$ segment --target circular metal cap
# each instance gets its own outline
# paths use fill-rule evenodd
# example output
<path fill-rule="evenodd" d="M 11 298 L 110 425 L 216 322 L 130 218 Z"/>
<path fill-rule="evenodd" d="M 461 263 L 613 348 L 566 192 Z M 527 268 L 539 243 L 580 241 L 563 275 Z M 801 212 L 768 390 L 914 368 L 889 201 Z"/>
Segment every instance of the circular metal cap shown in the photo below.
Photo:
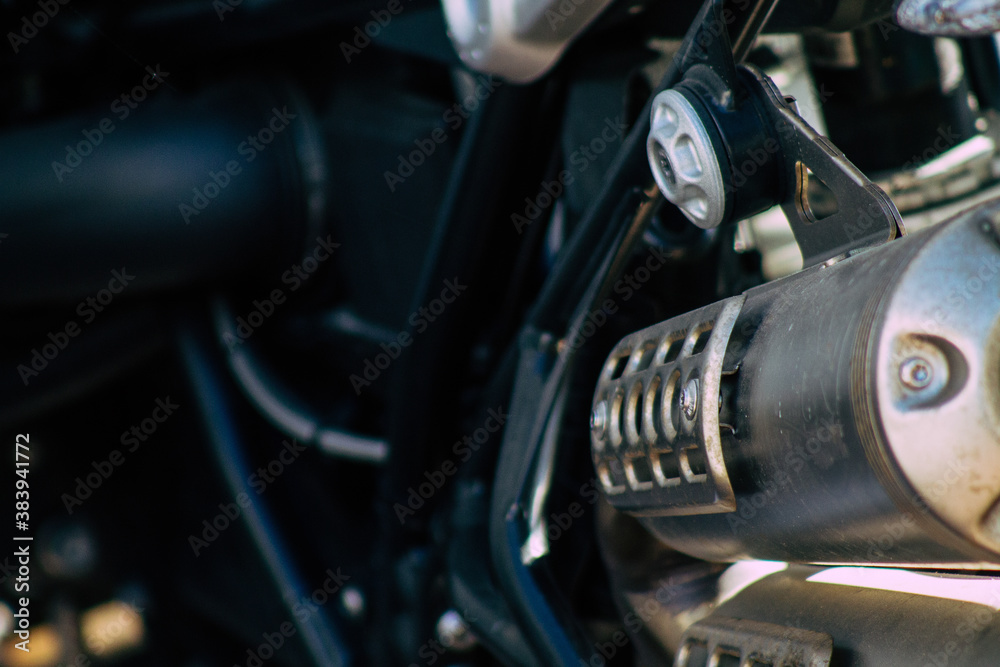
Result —
<path fill-rule="evenodd" d="M 668 90 L 656 95 L 652 104 L 650 133 L 647 143 L 647 152 L 651 169 L 657 183 L 665 198 L 680 208 L 687 218 L 700 228 L 715 228 L 722 222 L 725 211 L 725 191 L 721 169 L 708 132 L 691 103 L 680 92 Z"/>

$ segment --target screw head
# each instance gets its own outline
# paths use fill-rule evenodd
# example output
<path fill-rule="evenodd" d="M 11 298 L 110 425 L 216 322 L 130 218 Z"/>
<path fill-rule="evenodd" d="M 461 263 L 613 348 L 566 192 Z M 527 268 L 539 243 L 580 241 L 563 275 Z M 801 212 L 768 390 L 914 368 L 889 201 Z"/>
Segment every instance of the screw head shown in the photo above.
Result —
<path fill-rule="evenodd" d="M 660 168 L 660 173 L 667 182 L 672 186 L 676 186 L 676 180 L 666 147 L 658 141 L 656 141 L 654 151 L 656 157 Z"/>
<path fill-rule="evenodd" d="M 607 424 L 607 405 L 605 401 L 601 401 L 593 408 L 590 419 L 590 427 L 594 436 L 600 439 L 604 437 Z"/>
<path fill-rule="evenodd" d="M 932 2 L 927 5 L 926 14 L 938 25 L 945 25 L 948 21 L 949 18 L 947 13 L 939 2 Z"/>
<path fill-rule="evenodd" d="M 446 648 L 452 651 L 461 652 L 467 651 L 475 647 L 477 643 L 477 639 L 460 613 L 453 609 L 445 612 L 438 620 L 436 630 L 440 643 Z"/>
<path fill-rule="evenodd" d="M 933 369 L 931 364 L 926 360 L 920 357 L 911 357 L 903 362 L 900 367 L 900 379 L 904 386 L 912 390 L 921 390 L 930 385 L 933 380 Z"/>
<path fill-rule="evenodd" d="M 680 408 L 686 419 L 690 421 L 694 420 L 697 414 L 698 406 L 698 382 L 696 378 L 691 378 L 685 385 L 681 391 L 680 398 Z"/>
<path fill-rule="evenodd" d="M 366 602 L 363 594 L 361 590 L 354 586 L 347 586 L 341 591 L 340 601 L 346 615 L 350 618 L 356 620 L 364 616 L 366 608 Z"/>

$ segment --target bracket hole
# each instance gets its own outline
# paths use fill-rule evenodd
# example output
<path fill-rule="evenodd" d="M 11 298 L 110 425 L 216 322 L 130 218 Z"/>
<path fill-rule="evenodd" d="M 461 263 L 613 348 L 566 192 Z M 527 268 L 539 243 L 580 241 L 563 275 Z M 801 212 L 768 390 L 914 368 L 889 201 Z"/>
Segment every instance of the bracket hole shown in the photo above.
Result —
<path fill-rule="evenodd" d="M 802 219 L 807 223 L 813 223 L 821 221 L 837 213 L 839 209 L 836 196 L 826 183 L 821 180 L 808 166 L 801 162 L 796 162 L 797 186 L 797 208 Z"/>

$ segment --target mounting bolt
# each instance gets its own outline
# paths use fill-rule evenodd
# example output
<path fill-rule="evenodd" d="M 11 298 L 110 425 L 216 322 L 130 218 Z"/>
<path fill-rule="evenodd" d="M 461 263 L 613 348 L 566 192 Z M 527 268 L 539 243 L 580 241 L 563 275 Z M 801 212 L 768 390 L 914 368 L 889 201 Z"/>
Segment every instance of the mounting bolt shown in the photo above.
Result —
<path fill-rule="evenodd" d="M 436 626 L 436 633 L 441 644 L 450 651 L 461 652 L 470 650 L 478 644 L 477 639 L 460 613 L 453 609 L 445 612 L 439 619 Z"/>
<path fill-rule="evenodd" d="M 912 357 L 903 362 L 900 367 L 900 380 L 906 388 L 917 391 L 921 390 L 929 386 L 933 379 L 933 369 L 930 363 L 922 357 Z"/>
<path fill-rule="evenodd" d="M 607 405 L 605 401 L 601 401 L 593 408 L 590 419 L 590 427 L 594 436 L 599 439 L 603 438 L 606 432 L 607 420 Z"/>
<path fill-rule="evenodd" d="M 930 14 L 937 25 L 943 26 L 948 23 L 948 15 L 938 2 L 933 2 L 928 8 L 928 14 Z"/>
<path fill-rule="evenodd" d="M 697 414 L 698 406 L 698 382 L 696 378 L 691 378 L 680 392 L 680 408 L 686 419 L 690 421 L 694 420 Z"/>
<path fill-rule="evenodd" d="M 363 594 L 361 590 L 355 586 L 349 585 L 342 590 L 340 597 L 340 602 L 345 614 L 350 618 L 354 620 L 359 620 L 364 616 L 366 608 L 366 602 Z"/>
<path fill-rule="evenodd" d="M 676 185 L 676 181 L 667 151 L 664 145 L 656 141 L 653 146 L 653 151 L 657 161 L 656 163 L 659 168 L 659 174 L 663 177 L 665 181 L 671 185 Z"/>

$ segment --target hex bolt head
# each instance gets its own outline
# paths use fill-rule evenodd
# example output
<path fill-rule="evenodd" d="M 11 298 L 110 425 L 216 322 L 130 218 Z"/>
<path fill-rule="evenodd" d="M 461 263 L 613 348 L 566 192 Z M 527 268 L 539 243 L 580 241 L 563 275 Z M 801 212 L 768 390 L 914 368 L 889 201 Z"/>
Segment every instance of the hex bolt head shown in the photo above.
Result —
<path fill-rule="evenodd" d="M 904 386 L 911 390 L 918 391 L 923 389 L 929 386 L 933 380 L 933 368 L 930 362 L 920 357 L 911 357 L 903 362 L 900 366 L 900 379 Z"/>
<path fill-rule="evenodd" d="M 671 185 L 676 185 L 676 181 L 667 151 L 663 144 L 657 141 L 654 145 L 653 149 L 659 166 L 660 172 L 664 179 Z"/>
<path fill-rule="evenodd" d="M 698 380 L 692 377 L 685 385 L 682 390 L 679 398 L 681 411 L 687 420 L 693 421 L 697 415 L 698 405 Z"/>

